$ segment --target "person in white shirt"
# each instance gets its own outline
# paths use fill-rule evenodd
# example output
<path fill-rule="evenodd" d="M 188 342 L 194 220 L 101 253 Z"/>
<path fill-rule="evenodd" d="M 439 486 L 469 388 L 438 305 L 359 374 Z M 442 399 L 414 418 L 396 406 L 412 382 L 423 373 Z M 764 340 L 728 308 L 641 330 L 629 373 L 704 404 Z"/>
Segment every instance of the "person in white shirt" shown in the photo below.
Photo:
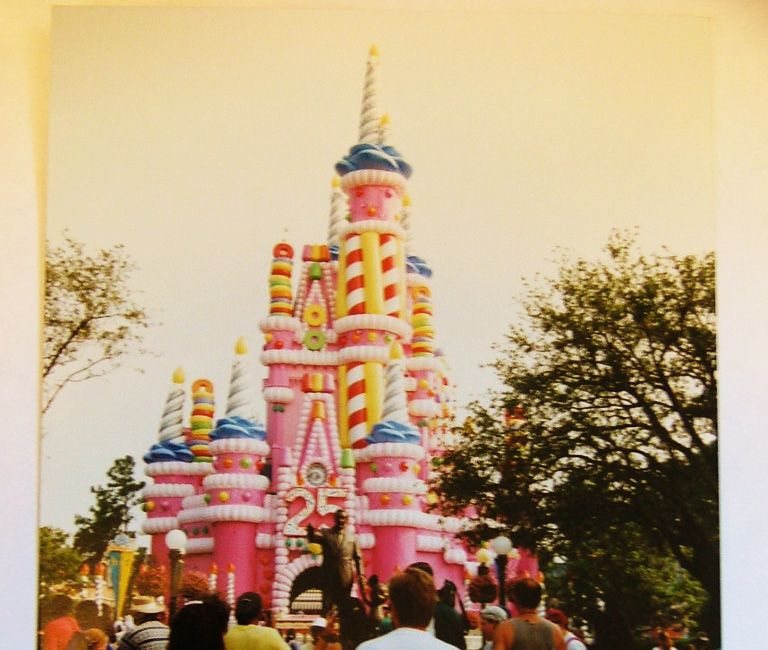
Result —
<path fill-rule="evenodd" d="M 401 650 L 412 648 L 422 650 L 456 650 L 454 647 L 432 636 L 426 630 L 434 614 L 436 603 L 436 590 L 434 581 L 431 575 L 417 568 L 409 567 L 404 571 L 393 576 L 388 583 L 388 589 L 391 606 L 391 612 L 394 630 L 383 636 L 363 642 L 358 646 L 358 650 Z"/>

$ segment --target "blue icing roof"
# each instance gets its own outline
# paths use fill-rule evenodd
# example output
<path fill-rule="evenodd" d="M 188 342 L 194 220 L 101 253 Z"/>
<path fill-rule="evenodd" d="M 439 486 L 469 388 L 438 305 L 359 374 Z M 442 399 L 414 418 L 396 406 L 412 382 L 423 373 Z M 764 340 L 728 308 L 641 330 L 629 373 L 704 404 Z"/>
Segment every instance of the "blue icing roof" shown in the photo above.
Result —
<path fill-rule="evenodd" d="M 266 440 L 266 431 L 263 424 L 254 422 L 248 419 L 237 416 L 229 418 L 222 418 L 217 421 L 215 430 L 211 432 L 210 436 L 211 440 L 234 438 L 246 438 Z"/>
<path fill-rule="evenodd" d="M 389 146 L 363 143 L 353 146 L 350 150 L 349 154 L 336 164 L 335 168 L 338 174 L 342 176 L 353 171 L 364 169 L 375 169 L 399 173 L 408 179 L 412 172 L 411 166 L 405 162 L 397 150 Z"/>
<path fill-rule="evenodd" d="M 391 442 L 417 444 L 421 444 L 421 437 L 416 427 L 409 423 L 405 423 L 393 421 L 384 421 L 374 425 L 370 434 L 365 439 L 368 444 Z"/>
<path fill-rule="evenodd" d="M 148 464 L 160 462 L 180 461 L 185 462 L 192 462 L 194 457 L 193 454 L 185 443 L 170 441 L 165 441 L 153 445 L 147 453 L 143 457 L 144 462 Z"/>
<path fill-rule="evenodd" d="M 417 273 L 427 278 L 432 277 L 432 271 L 425 261 L 417 256 L 412 255 L 407 257 L 406 264 L 408 273 L 409 272 Z"/>

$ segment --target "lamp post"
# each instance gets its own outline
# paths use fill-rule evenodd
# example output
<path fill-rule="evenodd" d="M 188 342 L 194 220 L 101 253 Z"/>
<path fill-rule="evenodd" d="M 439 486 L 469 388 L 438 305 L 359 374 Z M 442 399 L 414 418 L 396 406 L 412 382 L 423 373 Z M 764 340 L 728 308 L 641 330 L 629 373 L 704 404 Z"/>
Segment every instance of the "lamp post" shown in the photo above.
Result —
<path fill-rule="evenodd" d="M 176 529 L 172 529 L 165 535 L 165 543 L 169 550 L 170 570 L 170 583 L 169 624 L 173 619 L 176 612 L 178 595 L 178 591 L 181 579 L 181 575 L 183 564 L 183 556 L 186 550 L 187 538 L 186 534 L 182 530 Z"/>
<path fill-rule="evenodd" d="M 499 536 L 492 540 L 490 545 L 495 554 L 495 560 L 499 584 L 499 606 L 505 609 L 506 601 L 506 597 L 505 586 L 508 555 L 512 547 L 511 541 L 506 536 Z"/>

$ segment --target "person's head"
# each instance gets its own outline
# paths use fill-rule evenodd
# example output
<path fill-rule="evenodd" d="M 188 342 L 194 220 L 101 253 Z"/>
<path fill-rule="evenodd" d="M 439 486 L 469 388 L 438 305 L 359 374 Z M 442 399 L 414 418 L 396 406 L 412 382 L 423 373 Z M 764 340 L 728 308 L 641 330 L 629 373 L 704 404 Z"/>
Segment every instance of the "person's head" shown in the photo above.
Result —
<path fill-rule="evenodd" d="M 52 618 L 58 618 L 71 615 L 73 610 L 73 601 L 69 596 L 62 594 L 57 594 L 52 599 L 50 603 L 50 611 Z"/>
<path fill-rule="evenodd" d="M 437 600 L 434 580 L 430 574 L 420 569 L 409 567 L 403 572 L 395 575 L 390 579 L 388 587 L 393 621 L 396 627 L 411 627 L 425 630 L 433 616 Z"/>
<path fill-rule="evenodd" d="M 262 600 L 260 594 L 253 592 L 245 592 L 237 598 L 235 605 L 235 618 L 238 624 L 243 625 L 256 624 L 261 616 L 262 608 Z"/>
<path fill-rule="evenodd" d="M 422 561 L 411 563 L 408 568 L 412 568 L 421 570 L 425 572 L 431 576 L 435 576 L 433 570 L 430 564 L 426 562 Z"/>
<path fill-rule="evenodd" d="M 134 602 L 131 608 L 131 612 L 135 621 L 139 625 L 151 621 L 159 621 L 164 622 L 166 613 L 164 604 L 153 598 L 149 598 L 144 600 Z"/>
<path fill-rule="evenodd" d="M 344 528 L 348 520 L 348 515 L 346 511 L 342 509 L 334 511 L 334 518 L 335 528 L 339 530 Z"/>
<path fill-rule="evenodd" d="M 496 606 L 487 606 L 482 611 L 480 615 L 480 629 L 484 640 L 487 641 L 491 640 L 499 623 L 507 619 L 508 615 L 506 611 L 500 607 Z"/>
<path fill-rule="evenodd" d="M 108 638 L 105 632 L 97 628 L 90 628 L 85 631 L 84 634 L 86 644 L 88 650 L 106 650 L 108 643 Z"/>
<path fill-rule="evenodd" d="M 98 606 L 96 602 L 92 600 L 84 600 L 77 603 L 74 608 L 75 617 L 81 628 L 85 629 L 97 626 L 99 617 Z"/>
<path fill-rule="evenodd" d="M 508 590 L 508 594 L 518 609 L 536 609 L 541 601 L 542 593 L 542 589 L 540 584 L 531 578 L 520 578 L 512 583 Z"/>
<path fill-rule="evenodd" d="M 667 633 L 661 630 L 658 634 L 658 647 L 664 650 L 669 650 L 672 646 L 671 641 Z"/>
<path fill-rule="evenodd" d="M 202 601 L 184 605 L 172 620 L 167 650 L 224 650 L 223 635 L 227 632 L 230 606 L 216 595 L 202 597 Z"/>
<path fill-rule="evenodd" d="M 326 618 L 318 617 L 311 622 L 310 629 L 310 633 L 314 641 L 316 641 L 321 633 L 326 629 L 327 623 Z"/>
<path fill-rule="evenodd" d="M 451 580 L 445 580 L 443 585 L 437 592 L 438 597 L 441 602 L 452 607 L 455 605 L 455 598 L 457 591 L 456 585 Z"/>
<path fill-rule="evenodd" d="M 563 629 L 567 629 L 568 620 L 567 616 L 561 610 L 555 609 L 548 609 L 546 612 L 545 618 L 550 621 L 554 623 Z"/>

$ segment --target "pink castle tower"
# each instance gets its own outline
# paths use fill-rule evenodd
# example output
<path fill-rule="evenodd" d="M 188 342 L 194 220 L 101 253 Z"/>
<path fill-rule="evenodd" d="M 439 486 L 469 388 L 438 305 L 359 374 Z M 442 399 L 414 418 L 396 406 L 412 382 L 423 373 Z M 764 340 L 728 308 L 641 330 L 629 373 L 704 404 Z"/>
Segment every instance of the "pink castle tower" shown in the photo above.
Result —
<path fill-rule="evenodd" d="M 188 537 L 186 566 L 211 575 L 211 584 L 231 601 L 243 591 L 258 591 L 280 625 L 292 627 L 320 612 L 321 558 L 307 542 L 307 526 L 332 526 L 335 511 L 344 508 L 362 553 L 365 578 L 375 573 L 383 583 L 411 562 L 424 561 L 432 565 L 438 585 L 450 579 L 464 596 L 465 578 L 476 565 L 456 536 L 468 522 L 433 510 L 440 500 L 428 488 L 433 458 L 441 454 L 453 420 L 453 384 L 447 362 L 436 343 L 429 266 L 413 253 L 411 230 L 412 207 L 406 186 L 412 170 L 390 143 L 390 119 L 379 109 L 378 52 L 372 47 L 367 60 L 358 142 L 337 165 L 332 184 L 327 242 L 295 248 L 283 241 L 274 246 L 269 272 L 269 313 L 259 324 L 265 342 L 258 358 L 267 371 L 260 390 L 266 406 L 265 426 L 257 422 L 251 404 L 245 341 L 238 341 L 225 417 L 214 422 L 213 386 L 204 379 L 192 385 L 193 408 L 186 438 L 182 422 L 184 376 L 175 376 L 161 423 L 160 440 L 145 457 L 146 472 L 155 482 L 144 490 L 146 517 L 142 531 L 152 536 L 152 553 L 165 562 L 164 534 L 180 527 Z M 538 575 L 536 558 L 521 550 L 514 557 L 514 571 Z"/>

